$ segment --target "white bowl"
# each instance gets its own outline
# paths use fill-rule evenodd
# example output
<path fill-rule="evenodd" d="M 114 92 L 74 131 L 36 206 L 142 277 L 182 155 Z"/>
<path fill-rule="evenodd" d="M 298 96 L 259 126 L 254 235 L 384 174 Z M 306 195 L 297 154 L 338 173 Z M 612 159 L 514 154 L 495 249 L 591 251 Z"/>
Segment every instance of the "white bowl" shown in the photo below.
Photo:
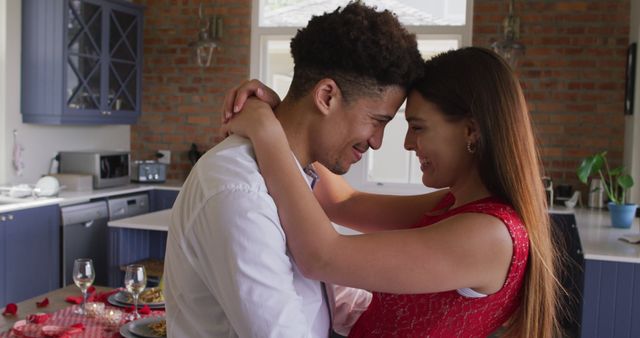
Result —
<path fill-rule="evenodd" d="M 60 188 L 59 181 L 55 177 L 49 176 L 44 176 L 38 180 L 35 187 L 35 191 L 36 195 L 45 197 L 54 196 L 58 194 Z"/>

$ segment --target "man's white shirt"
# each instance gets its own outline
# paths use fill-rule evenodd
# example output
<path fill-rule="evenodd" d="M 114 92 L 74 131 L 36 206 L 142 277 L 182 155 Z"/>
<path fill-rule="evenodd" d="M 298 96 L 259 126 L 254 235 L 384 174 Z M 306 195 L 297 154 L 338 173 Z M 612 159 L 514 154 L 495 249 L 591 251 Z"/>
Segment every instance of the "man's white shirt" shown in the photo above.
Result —
<path fill-rule="evenodd" d="M 196 164 L 182 188 L 172 212 L 172 223 L 168 235 L 164 275 L 167 324 L 169 337 L 328 337 L 330 314 L 319 282 L 304 277 L 288 254 L 285 234 L 280 223 L 275 203 L 268 193 L 264 180 L 260 174 L 250 141 L 236 136 L 231 136 L 206 153 Z M 333 308 L 334 328 L 344 335 L 370 301 L 370 294 L 361 290 L 340 288 L 335 294 L 344 296 L 334 304 L 334 287 L 328 287 Z"/>

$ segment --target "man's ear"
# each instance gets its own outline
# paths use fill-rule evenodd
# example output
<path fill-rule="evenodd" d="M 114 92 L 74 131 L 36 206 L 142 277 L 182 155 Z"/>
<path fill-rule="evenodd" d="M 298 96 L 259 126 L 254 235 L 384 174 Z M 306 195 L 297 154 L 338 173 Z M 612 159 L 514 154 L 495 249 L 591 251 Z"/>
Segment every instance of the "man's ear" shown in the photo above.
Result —
<path fill-rule="evenodd" d="M 324 78 L 317 82 L 313 89 L 313 100 L 316 107 L 323 115 L 328 115 L 333 107 L 336 105 L 341 98 L 341 93 L 340 89 L 334 80 L 328 78 Z"/>

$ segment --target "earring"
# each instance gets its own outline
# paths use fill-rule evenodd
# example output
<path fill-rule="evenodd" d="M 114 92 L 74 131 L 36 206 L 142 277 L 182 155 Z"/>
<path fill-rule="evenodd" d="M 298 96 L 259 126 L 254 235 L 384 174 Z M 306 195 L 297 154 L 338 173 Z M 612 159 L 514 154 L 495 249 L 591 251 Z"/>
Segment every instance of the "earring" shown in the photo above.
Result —
<path fill-rule="evenodd" d="M 468 141 L 466 147 L 467 151 L 471 154 L 474 154 L 476 150 L 476 145 L 470 141 Z"/>

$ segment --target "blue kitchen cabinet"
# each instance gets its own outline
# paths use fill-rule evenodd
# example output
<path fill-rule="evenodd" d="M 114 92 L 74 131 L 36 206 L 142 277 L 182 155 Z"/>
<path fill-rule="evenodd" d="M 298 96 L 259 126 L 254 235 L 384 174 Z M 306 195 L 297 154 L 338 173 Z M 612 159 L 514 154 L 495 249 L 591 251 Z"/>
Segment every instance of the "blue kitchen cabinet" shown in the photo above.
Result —
<path fill-rule="evenodd" d="M 586 260 L 582 324 L 582 338 L 596 337 L 625 338 L 640 337 L 640 294 L 640 263 L 633 263 L 592 260 Z"/>
<path fill-rule="evenodd" d="M 58 205 L 53 205 L 2 213 L 0 217 L 0 259 L 0 279 L 0 304 L 19 302 L 55 289 L 60 288 L 60 209 Z"/>
<path fill-rule="evenodd" d="M 132 124 L 136 122 L 141 110 L 142 48 L 143 7 L 125 1 L 111 0 L 23 0 L 22 11 L 22 88 L 21 107 L 23 122 L 42 124 Z"/>
<path fill-rule="evenodd" d="M 167 231 L 159 231 L 135 229 L 119 228 L 110 227 L 109 230 L 109 264 L 110 268 L 108 285 L 112 287 L 117 287 L 122 284 L 123 274 L 119 267 L 134 262 L 149 259 L 164 260 L 167 238 Z M 173 190 L 154 189 L 150 191 L 150 212 L 171 209 L 180 191 Z"/>
<path fill-rule="evenodd" d="M 8 213 L 0 213 L 0 308 L 2 308 L 7 304 L 6 297 L 5 285 L 4 281 L 6 280 L 5 251 L 4 249 L 5 245 L 5 230 L 7 222 L 8 217 Z"/>
<path fill-rule="evenodd" d="M 150 192 L 151 206 L 151 211 L 158 211 L 172 208 L 173 205 L 178 195 L 179 191 L 173 190 L 167 190 L 155 189 Z"/>

